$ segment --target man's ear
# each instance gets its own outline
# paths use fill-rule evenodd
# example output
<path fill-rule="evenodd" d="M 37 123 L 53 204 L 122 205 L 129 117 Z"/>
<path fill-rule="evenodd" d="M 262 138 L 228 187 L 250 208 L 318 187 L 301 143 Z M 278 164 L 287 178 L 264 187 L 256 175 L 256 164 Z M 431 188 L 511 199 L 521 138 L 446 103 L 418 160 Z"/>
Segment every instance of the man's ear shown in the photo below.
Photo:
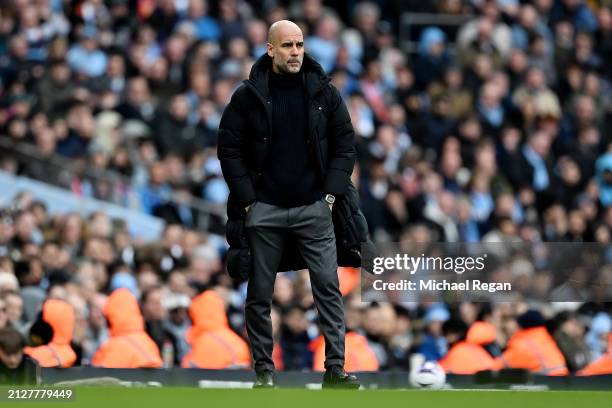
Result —
<path fill-rule="evenodd" d="M 274 53 L 273 50 L 273 45 L 271 43 L 267 43 L 267 53 L 269 57 L 273 58 Z"/>

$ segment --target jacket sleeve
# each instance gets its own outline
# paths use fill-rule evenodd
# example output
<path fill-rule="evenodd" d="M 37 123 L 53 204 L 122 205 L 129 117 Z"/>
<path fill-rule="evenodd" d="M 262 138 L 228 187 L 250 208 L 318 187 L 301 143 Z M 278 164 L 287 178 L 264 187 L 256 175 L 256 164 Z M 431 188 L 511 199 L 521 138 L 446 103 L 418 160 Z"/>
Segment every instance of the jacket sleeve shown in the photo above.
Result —
<path fill-rule="evenodd" d="M 256 199 L 256 194 L 254 188 L 245 160 L 243 146 L 245 142 L 246 123 L 245 118 L 246 111 L 241 105 L 239 101 L 240 93 L 245 91 L 240 87 L 234 94 L 230 102 L 224 111 L 220 123 L 218 135 L 218 149 L 217 153 L 221 164 L 222 172 L 231 194 L 235 197 L 237 201 L 245 205 L 249 204 Z"/>
<path fill-rule="evenodd" d="M 354 131 L 348 110 L 337 89 L 332 85 L 330 85 L 332 96 L 331 100 L 328 132 L 328 136 L 330 140 L 330 149 L 326 175 L 324 183 L 324 192 L 339 196 L 344 195 L 350 182 L 350 178 L 355 162 Z"/>

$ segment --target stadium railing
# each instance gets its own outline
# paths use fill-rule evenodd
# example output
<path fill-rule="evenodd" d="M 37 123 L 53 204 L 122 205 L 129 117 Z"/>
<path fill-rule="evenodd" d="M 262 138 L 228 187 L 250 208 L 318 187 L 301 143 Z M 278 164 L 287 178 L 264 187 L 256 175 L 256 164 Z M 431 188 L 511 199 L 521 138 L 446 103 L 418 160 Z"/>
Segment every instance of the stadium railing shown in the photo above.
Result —
<path fill-rule="evenodd" d="M 449 40 L 449 52 L 454 54 L 455 46 L 454 40 L 457 32 L 461 26 L 474 17 L 473 15 L 465 14 L 461 15 L 449 14 L 419 13 L 402 13 L 400 20 L 399 32 L 400 36 L 399 41 L 401 49 L 411 57 L 418 53 L 419 38 L 422 30 L 427 27 L 434 26 L 439 28 L 446 33 Z"/>
<path fill-rule="evenodd" d="M 2 210 L 1 216 L 16 210 L 13 206 L 12 200 L 20 193 L 29 192 L 35 200 L 43 202 L 47 207 L 47 211 L 52 215 L 65 214 L 73 211 L 85 217 L 94 212 L 104 212 L 113 218 L 123 220 L 126 225 L 131 236 L 140 238 L 147 242 L 159 239 L 163 231 L 164 223 L 161 219 L 111 203 L 105 202 L 91 198 L 81 197 L 60 188 L 25 177 L 15 176 L 0 170 L 0 206 Z"/>
<path fill-rule="evenodd" d="M 0 158 L 15 160 L 19 167 L 28 167 L 34 162 L 39 164 L 43 170 L 42 174 L 46 176 L 44 180 L 37 179 L 48 184 L 74 191 L 74 180 L 88 180 L 92 184 L 103 183 L 110 192 L 104 197 L 98 197 L 94 193 L 93 198 L 100 199 L 133 210 L 139 209 L 136 203 L 136 192 L 134 188 L 132 179 L 112 170 L 94 171 L 88 167 L 84 159 L 70 159 L 57 154 L 44 155 L 34 146 L 28 143 L 15 141 L 5 136 L 0 136 Z M 199 230 L 208 231 L 212 223 L 218 226 L 223 226 L 226 219 L 225 205 L 208 202 L 192 195 L 187 204 L 196 214 L 197 225 L 195 227 Z M 178 201 L 170 195 L 167 201 L 178 205 Z M 213 217 L 218 221 L 213 223 Z"/>
<path fill-rule="evenodd" d="M 100 378 L 115 378 L 121 381 L 136 383 L 145 385 L 150 382 L 165 386 L 196 386 L 202 388 L 249 388 L 255 378 L 251 370 L 217 370 L 174 368 L 166 369 L 114 369 L 90 367 L 76 367 L 68 369 L 44 368 L 42 374 L 42 384 L 54 384 L 61 382 Z M 587 377 L 569 376 L 557 377 L 527 374 L 520 376 L 514 376 L 503 378 L 492 376 L 489 381 L 483 381 L 480 375 L 447 375 L 447 383 L 453 388 L 462 389 L 569 390 L 612 390 L 612 375 L 593 376 Z M 358 373 L 361 382 L 365 388 L 378 389 L 409 388 L 409 371 L 384 371 L 380 372 L 366 372 Z M 322 373 L 291 371 L 276 373 L 279 387 L 296 388 L 315 388 L 320 386 Z"/>

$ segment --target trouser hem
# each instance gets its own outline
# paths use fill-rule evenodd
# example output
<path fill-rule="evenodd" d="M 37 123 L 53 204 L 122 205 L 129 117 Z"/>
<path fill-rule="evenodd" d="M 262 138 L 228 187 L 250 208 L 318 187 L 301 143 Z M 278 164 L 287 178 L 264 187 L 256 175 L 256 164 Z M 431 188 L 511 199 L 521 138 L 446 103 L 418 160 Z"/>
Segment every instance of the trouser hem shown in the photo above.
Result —
<path fill-rule="evenodd" d="M 344 367 L 344 360 L 338 359 L 330 359 L 325 361 L 324 366 L 326 369 L 332 366 L 339 366 Z"/>

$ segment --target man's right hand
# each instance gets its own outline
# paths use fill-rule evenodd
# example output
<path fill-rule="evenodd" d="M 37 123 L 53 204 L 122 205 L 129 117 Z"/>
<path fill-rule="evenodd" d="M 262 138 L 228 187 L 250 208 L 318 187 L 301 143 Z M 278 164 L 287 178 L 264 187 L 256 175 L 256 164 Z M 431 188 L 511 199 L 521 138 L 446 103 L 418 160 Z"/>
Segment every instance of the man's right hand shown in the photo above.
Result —
<path fill-rule="evenodd" d="M 251 208 L 252 204 L 248 205 L 245 207 L 245 212 L 248 213 Z"/>

